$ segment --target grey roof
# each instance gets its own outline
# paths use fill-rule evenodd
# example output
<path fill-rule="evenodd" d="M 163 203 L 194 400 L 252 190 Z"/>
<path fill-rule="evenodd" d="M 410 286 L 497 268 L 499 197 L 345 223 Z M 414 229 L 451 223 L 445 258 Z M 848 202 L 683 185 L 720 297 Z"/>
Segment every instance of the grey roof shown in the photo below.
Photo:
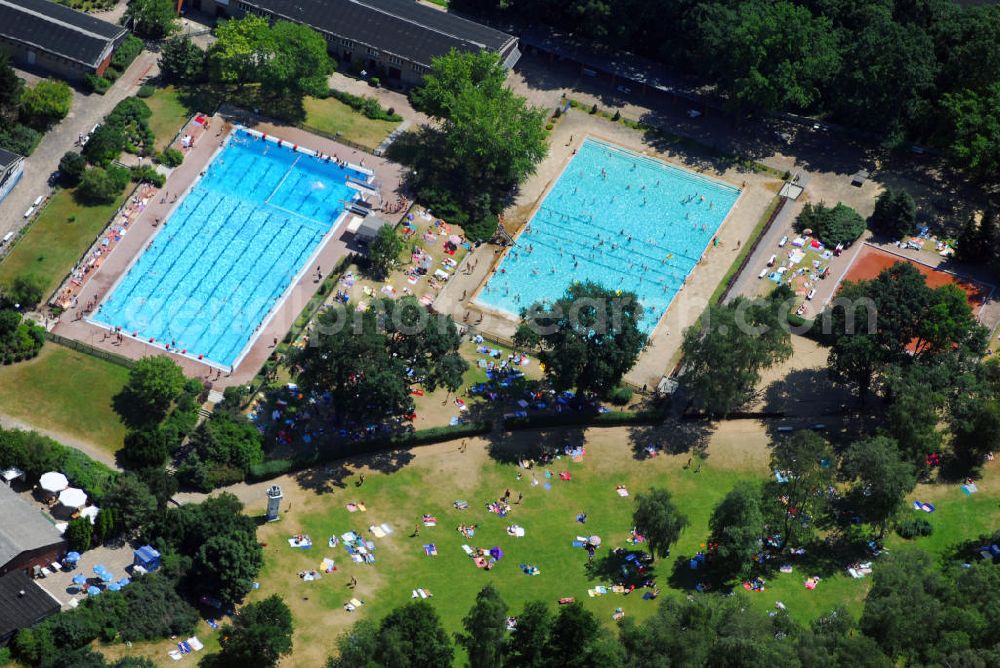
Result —
<path fill-rule="evenodd" d="M 360 237 L 365 238 L 374 238 L 382 227 L 392 224 L 372 214 L 368 214 L 365 218 L 355 234 Z"/>
<path fill-rule="evenodd" d="M 25 572 L 19 570 L 0 577 L 0 644 L 16 630 L 34 625 L 46 617 L 60 611 L 60 603 L 32 580 Z"/>
<path fill-rule="evenodd" d="M 7 485 L 0 484 L 0 516 L 3 520 L 0 524 L 0 570 L 22 552 L 38 549 L 59 543 L 62 538 L 55 526 L 37 509 L 23 499 Z"/>
<path fill-rule="evenodd" d="M 0 0 L 0 35 L 15 41 L 30 45 L 42 51 L 54 54 L 85 65 L 96 68 L 106 56 L 110 48 L 128 32 L 124 28 L 48 0 Z"/>
<path fill-rule="evenodd" d="M 487 50 L 498 53 L 506 62 L 516 49 L 517 39 L 508 34 L 444 11 L 438 10 L 418 3 L 413 0 L 242 0 L 240 4 L 254 7 L 276 16 L 311 26 L 319 30 L 366 45 L 415 63 L 430 66 L 432 59 L 448 53 L 452 48 L 462 51 L 475 51 Z"/>
<path fill-rule="evenodd" d="M 0 170 L 5 169 L 22 159 L 20 155 L 1 148 L 0 149 Z"/>

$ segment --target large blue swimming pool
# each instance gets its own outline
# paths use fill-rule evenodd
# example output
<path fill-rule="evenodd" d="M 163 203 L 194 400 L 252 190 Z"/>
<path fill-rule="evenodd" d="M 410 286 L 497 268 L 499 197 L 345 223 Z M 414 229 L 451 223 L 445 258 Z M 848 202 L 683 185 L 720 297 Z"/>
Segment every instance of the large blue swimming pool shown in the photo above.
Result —
<path fill-rule="evenodd" d="M 237 129 L 204 173 L 172 213 L 167 222 L 95 312 L 91 321 L 106 327 L 122 327 L 124 332 L 186 354 L 225 367 L 233 366 L 320 245 L 358 191 L 346 184 L 352 179 L 366 181 L 369 175 L 296 151 L 287 143 L 282 147 Z"/>
<path fill-rule="evenodd" d="M 477 298 L 484 305 L 515 315 L 532 303 L 558 300 L 572 282 L 592 281 L 610 289 L 635 291 L 645 309 L 641 327 L 651 333 L 741 193 L 737 188 L 597 140 L 588 138 L 577 152 Z"/>

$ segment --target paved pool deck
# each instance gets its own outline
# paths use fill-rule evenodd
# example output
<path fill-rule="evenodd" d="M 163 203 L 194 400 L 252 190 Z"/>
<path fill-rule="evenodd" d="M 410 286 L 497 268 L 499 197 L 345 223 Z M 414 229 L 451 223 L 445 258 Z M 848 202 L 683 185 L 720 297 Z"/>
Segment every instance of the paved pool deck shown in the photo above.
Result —
<path fill-rule="evenodd" d="M 626 376 L 626 380 L 637 387 L 655 388 L 662 376 L 668 373 L 678 359 L 683 330 L 694 323 L 707 306 L 709 299 L 733 261 L 741 243 L 746 243 L 760 217 L 781 186 L 781 180 L 775 176 L 741 171 L 731 168 L 719 173 L 706 164 L 693 163 L 688 156 L 659 150 L 641 132 L 574 108 L 560 118 L 550 135 L 550 152 L 536 172 L 521 188 L 515 201 L 504 214 L 505 229 L 515 236 L 530 218 L 587 136 L 603 139 L 626 148 L 743 188 L 741 195 L 718 231 L 719 246 L 708 248 L 654 331 L 633 369 Z M 502 340 L 510 340 L 517 326 L 517 320 L 480 304 L 474 299 L 502 258 L 502 247 L 485 243 L 467 257 L 434 304 L 435 310 L 452 315 L 458 323 L 464 323 Z"/>
<path fill-rule="evenodd" d="M 250 382 L 273 351 L 275 340 L 280 342 L 320 286 L 312 270 L 305 272 L 293 286 L 259 335 L 231 373 L 128 336 L 119 345 L 105 329 L 86 321 L 82 308 L 92 300 L 99 303 L 128 269 L 132 261 L 145 248 L 156 231 L 155 220 L 166 221 L 171 212 L 184 198 L 174 196 L 187 192 L 219 148 L 225 134 L 232 126 L 231 119 L 218 115 L 212 118 L 210 131 L 186 154 L 184 162 L 171 173 L 163 189 L 150 198 L 148 206 L 134 221 L 128 232 L 81 291 L 77 306 L 64 312 L 53 327 L 55 333 L 133 359 L 154 355 L 167 354 L 179 364 L 188 376 L 211 381 L 214 387 L 221 388 Z M 358 165 L 364 159 L 364 165 L 374 171 L 384 203 L 391 204 L 397 199 L 402 174 L 400 166 L 294 127 L 252 122 L 252 118 L 242 117 L 238 120 L 246 126 L 326 154 L 336 154 Z M 313 263 L 321 267 L 325 276 L 351 250 L 348 245 L 352 235 L 344 232 L 347 223 L 342 223 L 338 231 L 328 238 Z M 401 218 L 402 212 L 391 214 L 379 213 L 394 224 Z"/>

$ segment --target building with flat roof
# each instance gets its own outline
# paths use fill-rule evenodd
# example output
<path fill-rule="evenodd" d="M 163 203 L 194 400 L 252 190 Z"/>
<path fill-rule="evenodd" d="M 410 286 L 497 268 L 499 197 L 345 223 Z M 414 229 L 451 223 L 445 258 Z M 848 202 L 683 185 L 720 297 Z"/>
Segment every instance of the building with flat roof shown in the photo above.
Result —
<path fill-rule="evenodd" d="M 54 524 L 46 518 L 38 508 L 34 507 L 7 485 L 0 484 L 0 529 L 0 577 L 15 571 L 27 571 L 35 566 L 45 567 L 58 560 L 66 548 L 66 543 Z"/>
<path fill-rule="evenodd" d="M 61 607 L 60 602 L 43 589 L 23 572 L 17 571 L 0 577 L 0 647 L 6 645 L 19 629 L 33 626 L 49 616 L 58 613 Z"/>
<path fill-rule="evenodd" d="M 48 0 L 0 0 L 0 47 L 9 53 L 13 61 L 21 66 L 44 69 L 71 80 L 80 80 L 87 74 L 103 75 L 109 63 L 113 51 L 127 35 L 127 29 Z"/>
<path fill-rule="evenodd" d="M 521 55 L 516 37 L 450 13 L 409 0 L 187 0 L 191 7 L 219 16 L 242 16 L 249 12 L 274 20 L 283 19 L 311 26 L 325 37 L 331 54 L 339 60 L 350 62 L 372 74 L 381 76 L 384 80 L 409 85 L 419 84 L 434 58 L 446 54 L 453 49 L 468 52 L 490 51 L 496 53 L 508 68 L 513 67 Z"/>

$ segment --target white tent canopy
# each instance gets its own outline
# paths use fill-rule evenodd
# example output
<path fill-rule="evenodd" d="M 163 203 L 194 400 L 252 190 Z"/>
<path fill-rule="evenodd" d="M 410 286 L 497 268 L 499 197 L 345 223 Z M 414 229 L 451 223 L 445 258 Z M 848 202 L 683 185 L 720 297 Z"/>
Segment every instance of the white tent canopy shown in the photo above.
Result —
<path fill-rule="evenodd" d="M 59 503 L 68 508 L 78 509 L 84 506 L 87 501 L 87 495 L 83 490 L 76 488 L 68 488 L 59 493 Z"/>
<path fill-rule="evenodd" d="M 94 524 L 97 516 L 99 512 L 99 508 L 96 506 L 88 506 L 83 508 L 80 512 L 80 517 L 86 517 L 90 519 L 91 524 Z"/>
<path fill-rule="evenodd" d="M 54 493 L 58 493 L 68 488 L 69 482 L 65 475 L 61 473 L 52 471 L 54 472 L 48 472 L 42 475 L 39 480 L 39 484 L 42 489 L 48 492 Z"/>

